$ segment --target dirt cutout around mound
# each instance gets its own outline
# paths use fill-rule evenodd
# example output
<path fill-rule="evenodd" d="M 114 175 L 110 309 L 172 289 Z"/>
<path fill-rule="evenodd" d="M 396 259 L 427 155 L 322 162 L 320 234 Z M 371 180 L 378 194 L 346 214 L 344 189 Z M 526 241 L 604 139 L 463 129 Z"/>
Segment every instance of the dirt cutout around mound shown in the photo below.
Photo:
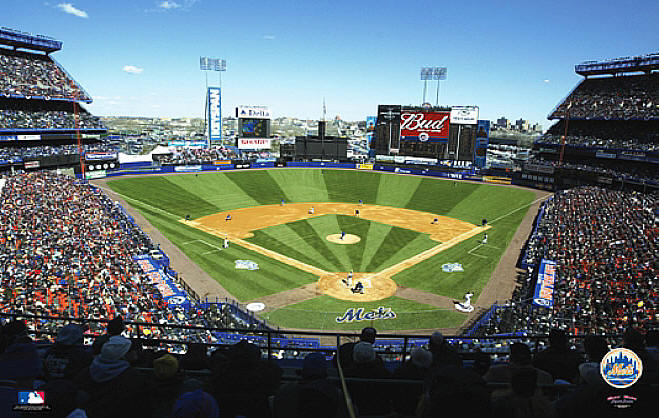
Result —
<path fill-rule="evenodd" d="M 355 244 L 361 241 L 361 239 L 359 236 L 351 234 L 346 234 L 343 238 L 341 234 L 331 234 L 326 237 L 326 240 L 332 243 L 344 245 Z"/>
<path fill-rule="evenodd" d="M 228 237 L 230 241 L 284 263 L 318 276 L 317 291 L 339 299 L 363 302 L 380 300 L 395 295 L 398 287 L 390 277 L 421 262 L 469 238 L 486 231 L 491 226 L 477 227 L 472 224 L 449 217 L 407 209 L 373 205 L 362 205 L 339 203 L 305 203 L 301 204 L 269 205 L 239 209 L 210 215 L 191 221 L 179 220 L 182 222 L 219 237 Z M 357 208 L 361 218 L 429 234 L 430 238 L 442 243 L 376 273 L 355 272 L 355 278 L 368 279 L 363 293 L 354 293 L 340 281 L 346 277 L 347 273 L 332 273 L 260 246 L 244 239 L 253 236 L 252 231 L 272 226 L 328 214 L 354 215 Z M 341 241 L 340 234 L 333 234 Z M 358 242 L 360 237 L 352 235 Z M 315 213 L 309 213 L 312 206 Z M 347 234 L 345 239 L 352 234 Z"/>

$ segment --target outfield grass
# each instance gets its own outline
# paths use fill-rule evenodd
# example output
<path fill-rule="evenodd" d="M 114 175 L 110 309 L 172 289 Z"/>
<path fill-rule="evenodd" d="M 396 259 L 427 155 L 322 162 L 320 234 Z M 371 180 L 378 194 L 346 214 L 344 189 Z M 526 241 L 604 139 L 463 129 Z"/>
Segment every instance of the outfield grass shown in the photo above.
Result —
<path fill-rule="evenodd" d="M 177 221 L 189 214 L 193 219 L 231 209 L 279 203 L 283 199 L 288 202 L 358 202 L 405 208 L 441 214 L 475 224 L 486 218 L 492 222 L 487 246 L 479 246 L 480 236 L 469 239 L 394 276 L 394 280 L 400 285 L 459 299 L 469 290 L 478 296 L 489 279 L 502 253 L 508 245 L 527 209 L 511 212 L 532 202 L 534 192 L 514 188 L 376 172 L 323 169 L 274 169 L 253 171 L 213 172 L 109 180 L 108 185 L 123 196 L 169 239 L 240 301 L 252 300 L 314 282 L 317 277 L 236 245 L 218 252 L 214 247 L 222 247 L 220 239 Z M 257 244 L 329 271 L 376 272 L 433 246 L 427 236 L 417 232 L 343 215 L 327 215 L 258 230 L 250 240 Z M 414 310 L 414 320 L 397 321 L 383 320 L 378 327 L 421 328 L 432 322 L 432 327 L 441 327 L 445 323 L 460 322 L 463 315 L 450 311 L 426 310 L 411 306 L 414 302 L 398 298 L 390 298 L 379 302 L 388 304 L 396 311 Z M 371 306 L 367 304 L 355 304 L 324 296 L 303 303 L 304 310 L 317 305 L 317 312 L 346 312 L 344 307 Z M 272 321 L 278 325 L 304 328 L 292 312 L 297 312 L 292 307 L 271 313 Z M 363 241 L 353 245 L 339 245 L 326 242 L 325 236 L 342 230 L 359 235 Z M 260 271 L 235 270 L 235 259 L 248 259 L 260 264 Z M 444 273 L 440 266 L 457 261 L 465 267 L 463 273 Z M 313 323 L 327 321 L 319 313 Z M 310 318 L 308 311 L 303 317 Z"/>

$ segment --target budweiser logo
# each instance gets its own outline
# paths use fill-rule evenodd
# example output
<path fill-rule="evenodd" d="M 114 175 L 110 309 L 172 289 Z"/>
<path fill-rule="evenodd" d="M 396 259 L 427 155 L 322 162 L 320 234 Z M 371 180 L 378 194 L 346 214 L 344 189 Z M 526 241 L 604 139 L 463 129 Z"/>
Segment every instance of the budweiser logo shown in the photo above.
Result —
<path fill-rule="evenodd" d="M 448 115 L 444 116 L 440 119 L 425 119 L 425 113 L 403 113 L 401 116 L 401 129 L 406 130 L 415 130 L 437 132 L 442 132 L 444 125 L 448 118 Z"/>

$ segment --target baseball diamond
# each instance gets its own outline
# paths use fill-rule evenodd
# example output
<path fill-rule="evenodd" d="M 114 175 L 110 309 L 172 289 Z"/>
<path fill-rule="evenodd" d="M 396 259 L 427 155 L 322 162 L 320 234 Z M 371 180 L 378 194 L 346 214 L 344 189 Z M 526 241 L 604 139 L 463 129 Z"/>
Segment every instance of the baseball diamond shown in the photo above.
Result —
<path fill-rule="evenodd" d="M 378 323 L 378 328 L 402 330 L 460 327 L 470 315 L 455 311 L 452 301 L 472 290 L 476 307 L 491 303 L 498 293 L 497 286 L 485 292 L 494 270 L 529 207 L 538 202 L 533 192 L 512 187 L 440 180 L 395 174 L 328 169 L 272 169 L 246 172 L 183 174 L 111 180 L 106 183 L 129 205 L 136 209 L 192 262 L 203 269 L 206 279 L 197 275 L 184 277 L 190 285 L 204 290 L 203 296 L 231 296 L 243 302 L 262 302 L 266 307 L 257 313 L 274 325 L 312 329 L 356 329 L 364 324 L 334 321 L 350 308 L 391 309 L 395 317 Z M 251 260 L 260 267 L 256 270 L 236 270 L 234 260 Z M 440 266 L 454 261 L 463 265 L 463 271 L 447 273 Z M 355 271 L 349 287 L 344 281 L 349 271 Z M 481 245 L 486 230 L 489 245 Z M 225 238 L 232 244 L 223 249 Z M 480 227 L 483 218 L 491 221 Z"/>

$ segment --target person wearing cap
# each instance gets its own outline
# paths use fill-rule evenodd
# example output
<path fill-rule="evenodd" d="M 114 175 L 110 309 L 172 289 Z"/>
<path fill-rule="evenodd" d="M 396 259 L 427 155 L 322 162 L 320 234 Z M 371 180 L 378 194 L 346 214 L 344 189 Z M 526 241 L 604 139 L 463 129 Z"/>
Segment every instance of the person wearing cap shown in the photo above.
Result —
<path fill-rule="evenodd" d="M 170 354 L 165 354 L 153 360 L 153 374 L 151 398 L 154 409 L 152 413 L 152 417 L 159 417 L 166 416 L 171 411 L 175 400 L 184 393 L 196 390 L 202 387 L 202 382 L 196 379 L 186 379 L 180 371 L 179 362 L 177 358 Z"/>
<path fill-rule="evenodd" d="M 14 320 L 6 324 L 3 328 L 3 336 L 6 345 L 4 352 L 0 353 L 0 380 L 14 380 L 20 384 L 31 386 L 33 379 L 41 375 L 42 371 L 42 363 L 37 352 L 36 347 L 34 343 L 27 333 L 27 327 L 23 321 Z"/>
<path fill-rule="evenodd" d="M 131 341 L 121 336 L 112 336 L 102 347 L 100 354 L 95 357 L 90 366 L 82 370 L 76 377 L 75 381 L 79 388 L 87 392 L 89 399 L 84 408 L 90 417 L 109 417 L 132 416 L 147 417 L 152 409 L 150 400 L 151 386 L 146 378 L 129 364 L 125 357 L 131 346 Z"/>
<path fill-rule="evenodd" d="M 273 412 L 274 418 L 287 418 L 308 417 L 329 418 L 348 417 L 342 392 L 331 382 L 327 378 L 327 371 L 328 363 L 323 353 L 314 352 L 307 355 L 304 359 L 302 369 L 295 372 L 302 378 L 299 382 L 290 383 L 282 385 L 275 396 L 273 404 Z"/>
<path fill-rule="evenodd" d="M 345 369 L 351 367 L 353 363 L 353 350 L 357 342 L 349 342 L 343 344 L 339 347 L 338 354 L 340 356 L 341 364 L 342 368 Z M 359 342 L 368 342 L 372 344 L 375 342 L 377 333 L 376 329 L 372 327 L 366 327 L 362 329 L 359 339 Z M 336 368 L 337 362 L 337 358 L 336 353 L 332 360 L 332 361 Z"/>
<path fill-rule="evenodd" d="M 46 380 L 57 379 L 73 379 L 81 370 L 90 365 L 93 356 L 83 347 L 83 329 L 78 325 L 70 324 L 63 327 L 59 330 L 55 344 L 44 354 L 43 371 Z"/>
<path fill-rule="evenodd" d="M 437 368 L 449 365 L 454 365 L 458 367 L 462 367 L 462 360 L 459 354 L 451 347 L 447 344 L 442 333 L 440 331 L 436 331 L 430 336 L 428 350 L 433 354 L 433 367 Z"/>
<path fill-rule="evenodd" d="M 98 355 L 101 351 L 102 346 L 113 336 L 121 335 L 125 328 L 124 322 L 122 316 L 118 315 L 108 322 L 107 327 L 107 334 L 101 336 L 95 339 L 92 345 L 93 354 Z"/>
<path fill-rule="evenodd" d="M 183 394 L 176 400 L 169 416 L 173 418 L 219 418 L 220 410 L 216 401 L 211 395 L 201 390 L 196 390 L 191 392 L 187 392 Z"/>

